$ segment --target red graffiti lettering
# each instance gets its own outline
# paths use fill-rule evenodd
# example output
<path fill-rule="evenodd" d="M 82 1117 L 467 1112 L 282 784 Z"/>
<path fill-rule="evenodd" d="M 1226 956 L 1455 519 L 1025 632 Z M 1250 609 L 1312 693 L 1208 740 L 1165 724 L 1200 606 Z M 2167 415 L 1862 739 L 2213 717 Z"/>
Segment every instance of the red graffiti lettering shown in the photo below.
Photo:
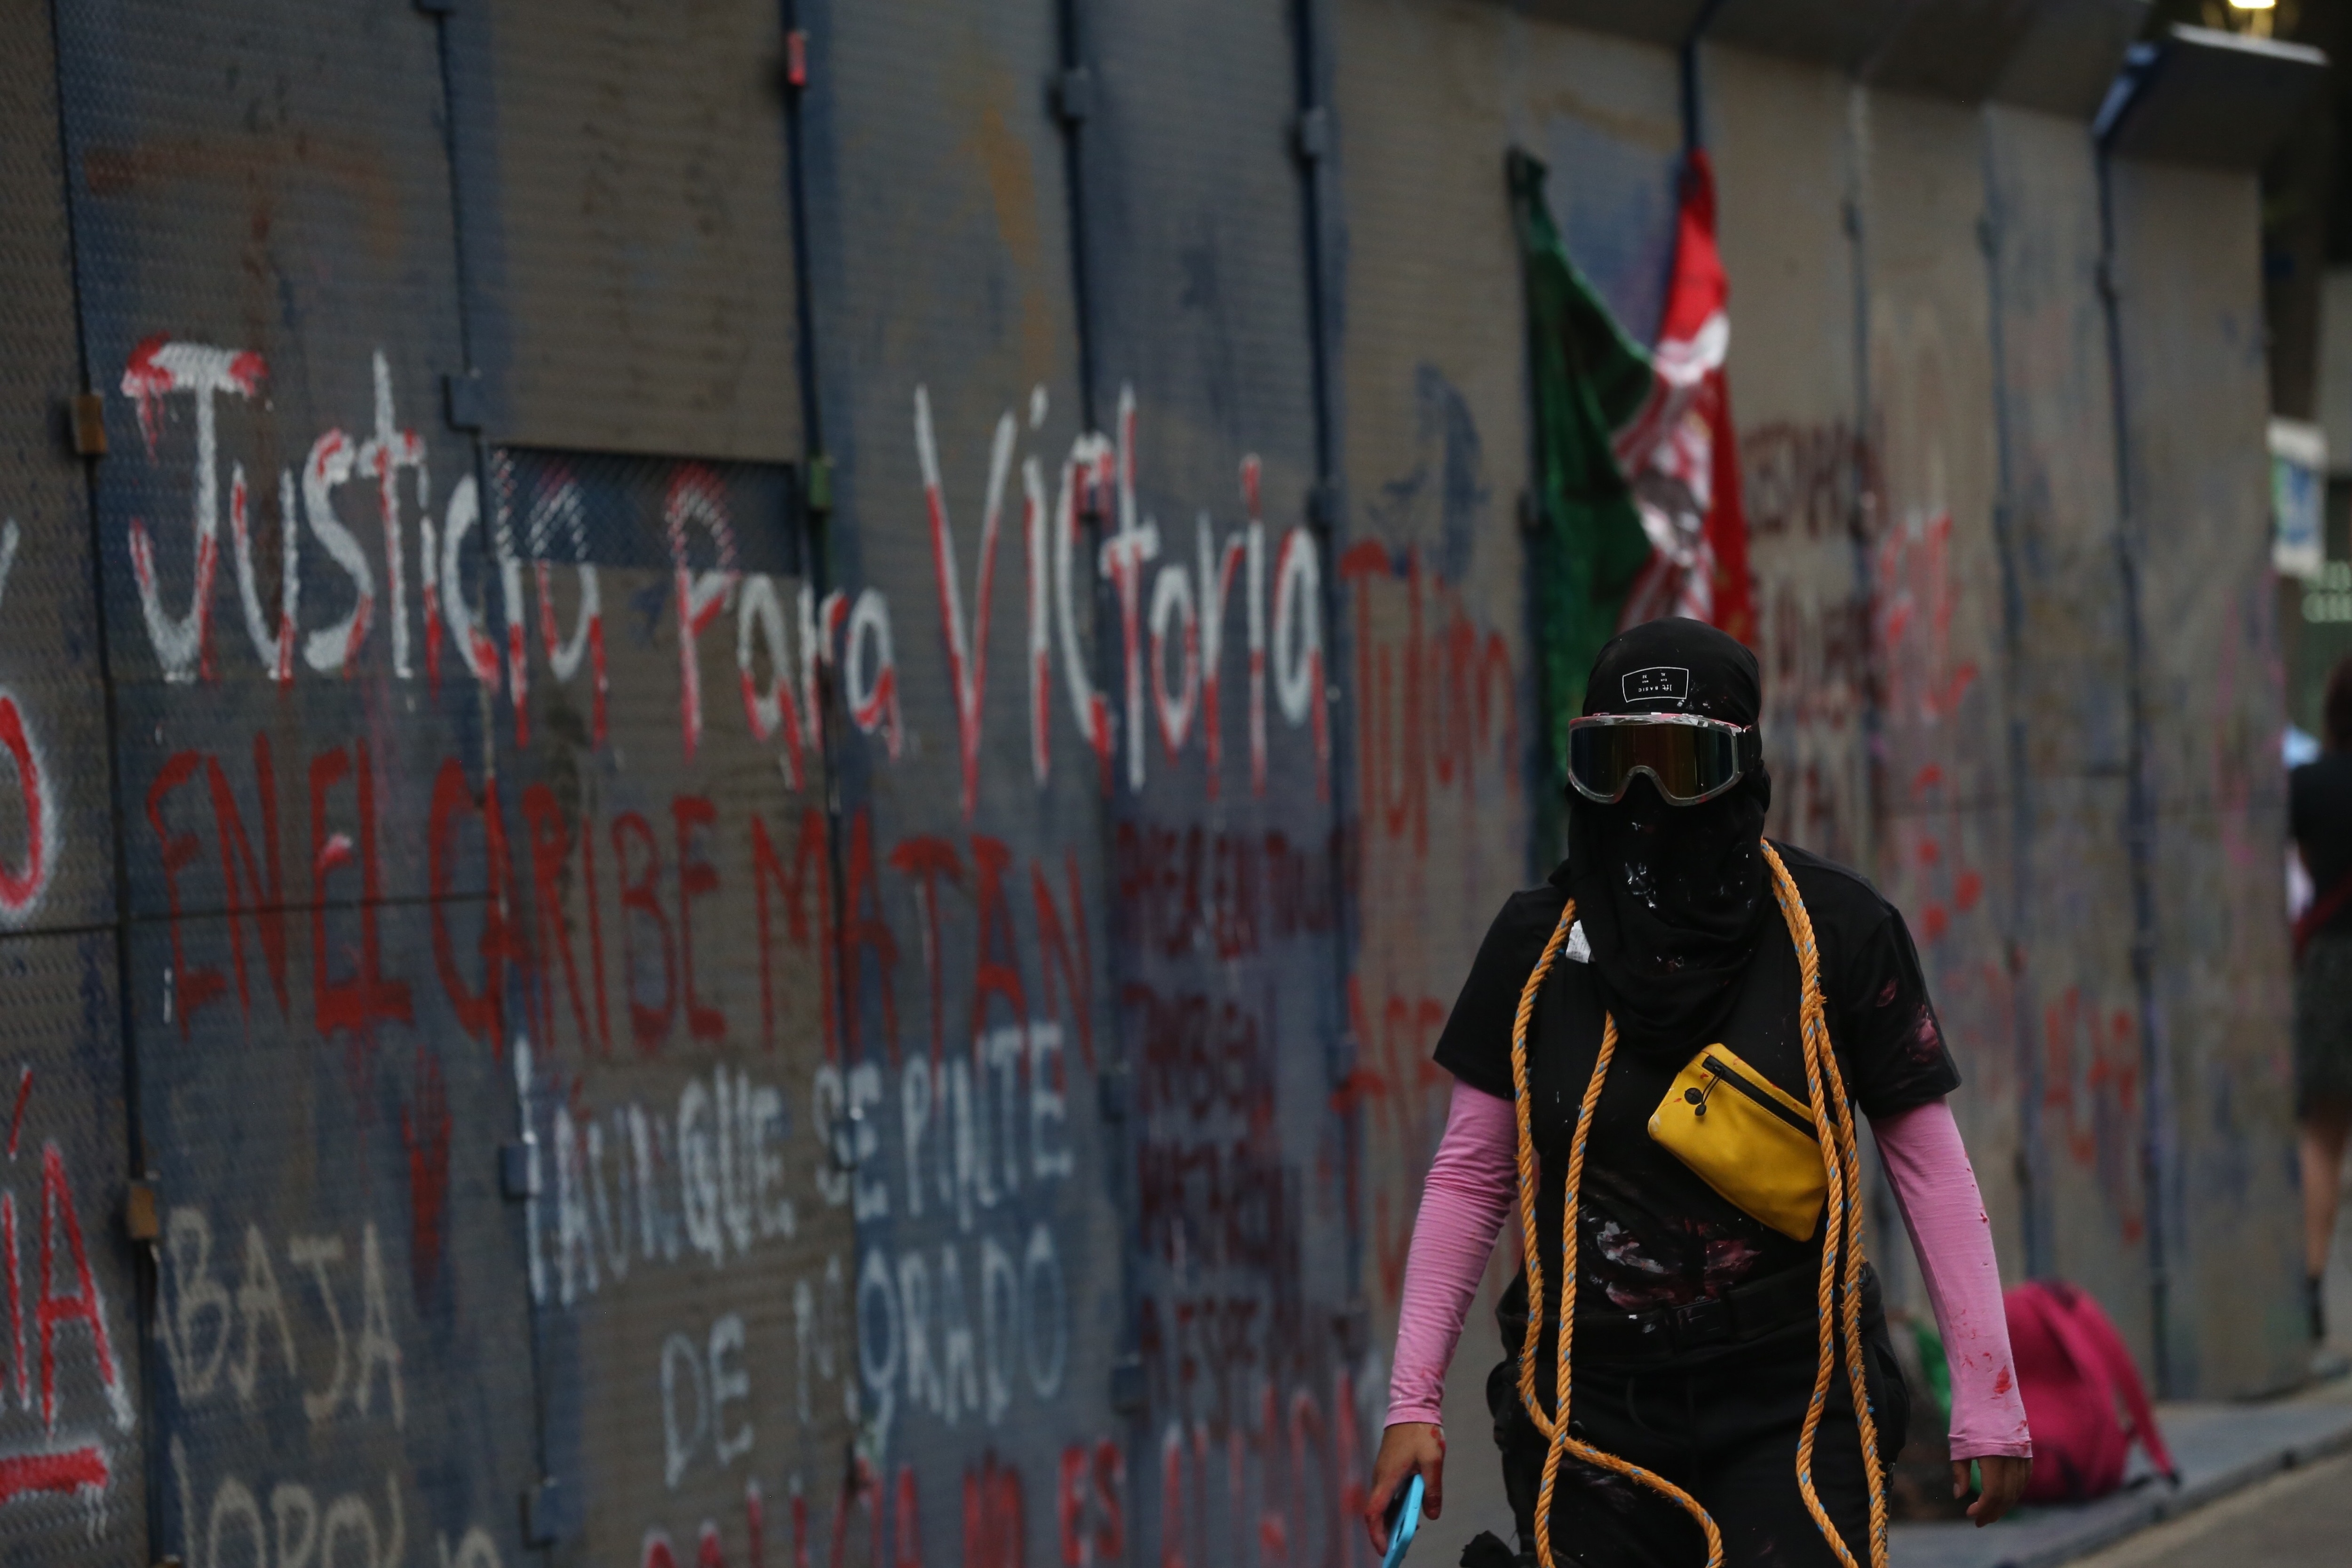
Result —
<path fill-rule="evenodd" d="M 929 1008 L 929 1047 L 934 1065 L 942 1060 L 944 1012 L 937 888 L 940 877 L 960 887 L 962 879 L 961 862 L 951 844 L 937 836 L 920 835 L 907 838 L 892 849 L 887 860 L 892 868 L 912 879 L 921 921 L 921 949 L 927 980 Z M 896 1040 L 892 1041 L 892 1061 L 896 1061 Z"/>
<path fill-rule="evenodd" d="M 841 936 L 845 1001 L 845 1044 L 850 1059 L 861 1056 L 861 1021 L 864 1016 L 863 994 L 868 954 L 875 960 L 884 1037 L 889 1061 L 895 1067 L 898 1057 L 898 1032 L 895 999 L 895 973 L 898 956 L 897 940 L 882 915 L 869 810 L 861 806 L 851 816 L 844 906 L 845 927 Z"/>
<path fill-rule="evenodd" d="M 427 836 L 430 922 L 436 973 L 461 1028 L 470 1037 L 503 1050 L 502 967 L 507 946 L 495 898 L 484 900 L 484 928 L 478 950 L 483 961 L 483 979 L 478 990 L 468 984 L 457 962 L 455 940 L 448 925 L 455 873 L 453 840 L 461 812 L 484 816 L 487 841 L 488 818 L 457 759 L 447 758 L 437 771 L 429 813 Z"/>
<path fill-rule="evenodd" d="M 820 928 L 829 928 L 831 912 L 825 868 L 825 825 L 823 814 L 813 806 L 803 811 L 791 870 L 784 869 L 762 818 L 754 813 L 750 826 L 759 953 L 763 1047 L 773 1050 L 776 1041 L 776 1008 L 772 960 L 771 888 L 783 900 L 791 942 L 804 951 L 813 944 L 809 892 L 814 889 L 815 919 Z M 815 942 L 820 959 L 822 1033 L 826 1060 L 840 1059 L 832 942 Z"/>
<path fill-rule="evenodd" d="M 1081 897 L 1077 859 L 1075 850 L 1066 852 L 1070 915 L 1066 927 L 1057 910 L 1042 866 L 1032 862 L 1032 892 L 1036 911 L 1043 1003 L 1047 1009 L 1074 1020 L 1084 1063 L 1092 1071 L 1095 1062 L 1092 1034 L 1090 942 Z M 1064 1013 L 1059 996 L 1068 996 L 1067 1013 Z M 1073 953 L 1071 933 L 1075 933 L 1076 950 Z"/>
<path fill-rule="evenodd" d="M 88 1331 L 101 1381 L 110 1394 L 117 1392 L 118 1375 L 100 1297 L 86 1255 L 81 1228 L 58 1148 L 50 1142 L 43 1150 L 42 1226 L 39 1246 L 38 1298 L 36 1311 L 39 1343 L 41 1406 L 45 1428 L 55 1431 L 55 1338 L 60 1329 L 79 1321 Z M 55 1269 L 56 1242 L 61 1234 L 77 1281 L 75 1294 L 58 1295 Z"/>
<path fill-rule="evenodd" d="M 659 873 L 658 847 L 651 826 L 639 812 L 622 813 L 611 824 L 610 832 L 624 915 L 621 923 L 624 963 L 633 1037 L 641 1053 L 657 1055 L 672 1026 L 677 1002 L 677 960 L 670 923 L 660 903 L 656 888 Z M 628 917 L 633 913 L 650 925 L 656 935 L 662 981 L 660 1006 L 651 1008 L 639 1000 L 635 925 Z M 641 872 L 631 872 L 630 843 L 637 844 L 645 858 Z"/>
<path fill-rule="evenodd" d="M 373 760 L 367 744 L 362 741 L 348 750 L 339 747 L 315 756 L 310 770 L 313 894 L 311 916 L 313 981 L 316 1026 L 322 1037 L 348 1029 L 364 1045 L 373 1045 L 374 1027 L 379 1021 L 411 1023 L 414 1015 L 408 984 L 383 975 L 379 918 L 382 897 Z M 326 926 L 329 879 L 333 872 L 350 866 L 354 857 L 352 840 L 345 834 L 328 830 L 328 795 L 345 776 L 353 776 L 358 838 L 361 941 L 354 972 L 343 978 L 333 978 Z"/>
<path fill-rule="evenodd" d="M 693 900 L 717 891 L 720 881 L 717 868 L 697 854 L 694 839 L 696 829 L 712 827 L 718 817 L 714 802 L 701 796 L 677 796 L 672 802 L 678 860 L 678 945 L 688 1032 L 693 1039 L 723 1040 L 727 1026 L 724 1012 L 701 1001 L 697 989 L 692 916 Z"/>
<path fill-rule="evenodd" d="M 15 769 L 26 828 L 25 856 L 20 868 L 0 862 L 0 910 L 17 915 L 28 910 L 46 884 L 47 874 L 46 788 L 37 760 L 30 745 L 17 704 L 13 697 L 0 693 L 0 750 L 5 750 Z"/>
<path fill-rule="evenodd" d="M 1008 1463 L 1001 1464 L 992 1452 L 986 1452 L 978 1469 L 966 1468 L 962 1480 L 962 1568 L 1023 1568 L 1026 1562 L 1023 1489 L 1019 1472 Z"/>
<path fill-rule="evenodd" d="M 103 1452 L 94 1446 L 86 1445 L 61 1452 L 0 1457 L 0 1505 L 31 1494 L 70 1494 L 79 1490 L 104 1491 L 110 1483 L 110 1471 Z"/>
<path fill-rule="evenodd" d="M 894 1549 L 892 1560 L 895 1568 L 922 1568 L 916 1476 L 911 1465 L 902 1464 L 898 1474 L 893 1523 Z"/>
<path fill-rule="evenodd" d="M 592 983 L 596 999 L 596 1024 L 592 1033 L 574 954 L 562 884 L 568 874 L 572 849 L 571 832 L 560 803 L 548 784 L 535 783 L 525 787 L 520 803 L 528 833 L 535 925 L 534 945 L 542 961 L 537 967 L 537 1007 L 549 1025 L 544 1037 L 551 1047 L 553 1002 L 549 994 L 551 970 L 560 963 L 570 1010 L 583 1047 L 593 1040 L 609 1057 L 611 1047 L 603 989 L 601 952 L 595 952 Z M 593 830 L 581 834 L 583 856 L 593 857 Z M 592 890 L 589 907 L 593 918 L 594 908 Z"/>
<path fill-rule="evenodd" d="M 173 834 L 164 822 L 163 805 L 173 793 L 193 779 L 205 760 L 196 752 L 184 751 L 168 757 L 151 786 L 146 798 L 146 814 L 160 847 L 159 861 L 164 882 L 172 954 L 171 1001 L 183 1039 L 188 1038 L 194 1012 L 227 994 L 227 981 L 217 968 L 191 966 L 183 947 L 182 900 L 177 875 L 198 858 L 202 846 L 194 834 Z"/>
<path fill-rule="evenodd" d="M 976 869 L 976 900 L 978 923 L 977 961 L 971 1023 L 971 1036 L 976 1042 L 984 1028 L 987 1000 L 994 995 L 1009 1009 L 1014 1021 L 1025 1028 L 1030 1014 L 1021 973 L 1012 916 L 1003 889 L 1003 874 L 1012 862 L 1011 851 L 1001 840 L 975 835 L 971 843 Z"/>
<path fill-rule="evenodd" d="M 262 866 L 257 867 L 253 847 L 226 773 L 216 759 L 206 758 L 207 779 L 214 806 L 225 893 L 225 902 L 241 1010 L 250 1016 L 243 923 L 249 888 L 251 913 L 280 1013 L 289 1011 L 283 891 L 278 818 L 278 801 L 271 746 L 266 734 L 256 734 L 253 750 L 263 848 Z"/>
<path fill-rule="evenodd" d="M 737 581 L 736 550 L 723 490 L 717 478 L 698 465 L 683 466 L 671 483 L 665 507 L 665 524 L 673 567 L 681 679 L 681 713 L 685 759 L 690 763 L 695 757 L 702 730 L 702 709 L 697 638 L 711 624 L 732 594 Z M 718 561 L 716 570 L 696 573 L 689 562 L 686 531 L 693 524 L 700 524 L 711 536 Z"/>
<path fill-rule="evenodd" d="M 444 1247 L 452 1121 L 444 1078 L 436 1059 L 421 1045 L 415 1054 L 415 1096 L 401 1115 L 401 1139 L 407 1157 L 411 1209 L 411 1279 L 420 1311 L 425 1310 L 439 1275 Z"/>

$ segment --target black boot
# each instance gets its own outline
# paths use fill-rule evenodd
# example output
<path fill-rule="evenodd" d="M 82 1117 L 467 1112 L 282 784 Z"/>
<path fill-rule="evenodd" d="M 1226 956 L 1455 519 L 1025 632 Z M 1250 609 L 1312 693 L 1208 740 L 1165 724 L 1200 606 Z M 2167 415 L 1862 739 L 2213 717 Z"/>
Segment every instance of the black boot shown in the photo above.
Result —
<path fill-rule="evenodd" d="M 1520 1559 L 1502 1541 L 1490 1531 L 1482 1531 L 1465 1549 L 1460 1560 L 1461 1568 L 1517 1568 Z"/>

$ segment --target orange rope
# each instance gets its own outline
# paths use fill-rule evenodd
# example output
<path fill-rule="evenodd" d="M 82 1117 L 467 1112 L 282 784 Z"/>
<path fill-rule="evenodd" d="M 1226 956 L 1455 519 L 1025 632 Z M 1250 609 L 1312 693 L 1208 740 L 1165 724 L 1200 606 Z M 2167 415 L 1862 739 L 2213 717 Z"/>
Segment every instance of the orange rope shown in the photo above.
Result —
<path fill-rule="evenodd" d="M 1542 1273 L 1536 1233 L 1534 1190 L 1536 1165 L 1531 1131 L 1526 1046 L 1536 995 L 1575 921 L 1575 902 L 1570 900 L 1521 996 L 1514 1028 L 1512 1061 L 1517 1114 L 1521 1217 L 1528 1279 L 1528 1325 L 1520 1359 L 1519 1389 L 1522 1402 L 1549 1442 L 1537 1510 L 1538 1559 L 1543 1568 L 1552 1568 L 1550 1519 L 1560 1459 L 1565 1454 L 1621 1474 L 1674 1500 L 1697 1522 L 1708 1544 L 1707 1568 L 1721 1568 L 1724 1558 L 1719 1529 L 1695 1499 L 1668 1480 L 1571 1436 L 1571 1349 L 1577 1277 L 1577 1196 L 1591 1125 L 1617 1037 L 1613 1017 L 1606 1017 L 1599 1058 L 1580 1103 L 1567 1178 L 1563 1220 L 1561 1307 L 1555 1375 L 1554 1416 L 1547 1417 L 1536 1396 L 1534 1362 L 1543 1321 Z"/>
<path fill-rule="evenodd" d="M 1854 1558 L 1820 1501 L 1811 1477 L 1811 1458 L 1835 1359 L 1833 1339 L 1842 1328 L 1848 1382 L 1858 1425 L 1869 1497 L 1870 1556 L 1874 1568 L 1885 1568 L 1888 1542 L 1883 1472 L 1863 1366 L 1859 1308 L 1863 1243 L 1857 1142 L 1851 1109 L 1828 1036 L 1819 983 L 1820 954 L 1812 928 L 1791 874 L 1769 843 L 1761 845 L 1801 966 L 1801 1024 L 1811 1105 L 1829 1188 L 1817 1301 L 1819 1319 L 1817 1373 L 1796 1457 L 1801 1496 L 1825 1539 L 1846 1568 L 1853 1568 Z M 1832 1303 L 1841 1250 L 1844 1266 L 1842 1321 L 1832 1326 Z"/>
<path fill-rule="evenodd" d="M 1769 844 L 1761 846 L 1774 878 L 1774 889 L 1800 961 L 1801 1033 L 1811 1104 L 1828 1181 L 1818 1297 L 1818 1372 L 1801 1434 L 1796 1467 L 1801 1496 L 1844 1568 L 1855 1568 L 1854 1560 L 1818 1498 L 1811 1475 L 1812 1453 L 1841 1337 L 1859 1428 L 1870 1500 L 1871 1557 L 1874 1568 L 1886 1568 L 1888 1543 L 1883 1469 L 1864 1375 L 1859 1307 L 1863 1252 L 1858 1151 L 1852 1110 L 1830 1043 L 1819 983 L 1819 954 L 1811 925 L 1791 876 Z M 1536 998 L 1575 921 L 1576 905 L 1570 899 L 1519 997 L 1512 1041 L 1520 1220 L 1528 1286 L 1528 1321 L 1519 1359 L 1518 1394 L 1523 1405 L 1548 1442 L 1536 1521 L 1538 1563 L 1551 1568 L 1550 1521 L 1560 1461 L 1565 1455 L 1627 1477 L 1675 1502 L 1699 1524 L 1707 1543 L 1707 1568 L 1721 1568 L 1724 1558 L 1719 1529 L 1694 1498 L 1664 1479 L 1580 1440 L 1570 1433 L 1571 1351 L 1577 1279 L 1579 1193 L 1590 1130 L 1618 1037 L 1613 1016 L 1605 1016 L 1601 1049 L 1580 1106 L 1565 1182 L 1559 1322 L 1552 1415 L 1543 1411 L 1536 1390 L 1535 1363 L 1543 1321 L 1544 1286 L 1536 1221 L 1536 1164 L 1526 1046 Z M 1843 1313 L 1832 1310 L 1843 1262 Z"/>

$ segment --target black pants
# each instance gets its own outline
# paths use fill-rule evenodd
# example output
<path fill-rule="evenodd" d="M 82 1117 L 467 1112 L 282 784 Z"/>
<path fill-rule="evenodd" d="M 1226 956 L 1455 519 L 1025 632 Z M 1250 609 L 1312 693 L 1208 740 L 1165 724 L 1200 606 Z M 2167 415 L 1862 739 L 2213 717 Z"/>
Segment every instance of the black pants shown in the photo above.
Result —
<path fill-rule="evenodd" d="M 1802 1501 L 1794 1460 L 1816 1370 L 1815 1328 L 1810 1322 L 1733 1351 L 1633 1367 L 1577 1358 L 1572 1388 L 1571 1430 L 1579 1438 L 1676 1484 L 1706 1509 L 1723 1535 L 1727 1565 L 1831 1565 L 1837 1559 Z M 1681 1506 L 1632 1479 L 1564 1457 L 1554 1500 L 1550 1541 L 1555 1564 L 1582 1568 L 1696 1568 L 1706 1561 L 1702 1531 Z M 1842 1351 L 1814 1446 L 1811 1473 L 1817 1494 L 1858 1563 L 1868 1563 L 1868 1494 Z M 1534 1521 L 1547 1443 L 1517 1400 L 1516 1356 L 1496 1367 L 1486 1389 L 1524 1563 L 1534 1563 Z M 1907 1435 L 1908 1398 L 1887 1341 L 1883 1312 L 1872 1310 L 1864 1318 L 1866 1379 L 1882 1463 L 1891 1464 Z M 1539 1363 L 1538 1387 L 1549 1408 L 1552 1366 Z"/>

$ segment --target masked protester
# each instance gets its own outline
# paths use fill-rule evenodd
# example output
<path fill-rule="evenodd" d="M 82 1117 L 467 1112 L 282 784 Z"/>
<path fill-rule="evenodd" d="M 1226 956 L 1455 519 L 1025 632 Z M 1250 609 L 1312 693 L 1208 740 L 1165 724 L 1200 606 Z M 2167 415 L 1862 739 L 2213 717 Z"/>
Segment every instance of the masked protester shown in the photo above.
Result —
<path fill-rule="evenodd" d="M 1570 735 L 1570 857 L 1544 887 L 1512 896 L 1487 934 L 1434 1053 L 1454 1079 L 1447 1128 L 1429 1173 L 1408 1258 L 1387 1420 L 1364 1514 L 1376 1548 L 1385 1550 L 1390 1503 L 1418 1471 L 1432 1517 L 1443 1508 L 1442 1387 L 1469 1304 L 1507 1218 L 1530 1258 L 1498 1308 L 1506 1355 L 1487 1386 L 1523 1564 L 1821 1563 L 1885 1562 L 1882 1470 L 1902 1447 L 1909 1412 L 1873 1272 L 1861 1258 L 1854 1110 L 1868 1122 L 1910 1233 L 1951 1367 L 1954 1494 L 1979 1463 L 1984 1489 L 1968 1510 L 1980 1526 L 2001 1517 L 2023 1490 L 2031 1449 L 1982 1202 L 1945 1097 L 1958 1084 L 1903 917 L 1855 873 L 1761 835 L 1771 792 L 1761 752 L 1759 667 L 1746 647 L 1704 623 L 1673 618 L 1624 632 L 1600 653 Z"/>

